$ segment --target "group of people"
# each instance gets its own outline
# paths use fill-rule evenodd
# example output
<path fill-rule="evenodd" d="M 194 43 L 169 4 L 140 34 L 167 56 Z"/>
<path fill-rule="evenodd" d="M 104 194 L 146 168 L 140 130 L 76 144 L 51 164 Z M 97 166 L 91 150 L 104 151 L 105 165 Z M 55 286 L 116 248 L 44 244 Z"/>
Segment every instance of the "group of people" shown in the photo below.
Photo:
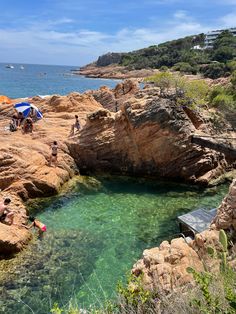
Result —
<path fill-rule="evenodd" d="M 21 127 L 23 133 L 33 133 L 33 122 L 37 122 L 37 114 L 35 114 L 34 110 L 35 109 L 31 108 L 29 116 L 25 118 L 22 112 L 18 112 L 14 114 L 10 122 L 10 131 L 14 132 Z M 9 207 L 11 200 L 10 198 L 5 198 L 0 204 L 0 222 L 8 225 L 12 225 L 14 220 L 14 212 Z M 46 226 L 41 222 L 34 217 L 25 217 L 32 223 L 29 225 L 21 225 L 29 230 L 33 227 L 37 228 L 40 234 L 46 231 Z M 56 167 L 57 165 L 58 149 L 58 145 L 57 141 L 53 141 L 51 148 L 51 153 L 48 165 Z M 75 115 L 75 121 L 72 125 L 69 137 L 75 135 L 75 132 L 80 130 L 81 128 L 78 115 Z"/>
<path fill-rule="evenodd" d="M 22 133 L 32 133 L 33 131 L 33 123 L 37 121 L 37 114 L 34 108 L 33 109 L 31 106 L 29 115 L 25 118 L 22 112 L 18 112 L 14 114 L 13 115 L 11 120 L 10 121 L 9 126 L 9 130 L 12 132 L 16 131 L 17 129 L 21 127 L 22 129 Z"/>

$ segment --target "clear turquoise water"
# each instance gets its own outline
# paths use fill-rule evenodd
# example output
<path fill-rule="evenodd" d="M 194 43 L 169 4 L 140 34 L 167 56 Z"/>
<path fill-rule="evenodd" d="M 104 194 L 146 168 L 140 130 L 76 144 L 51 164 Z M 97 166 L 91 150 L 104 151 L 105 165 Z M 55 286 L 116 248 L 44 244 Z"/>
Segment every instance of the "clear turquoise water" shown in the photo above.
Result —
<path fill-rule="evenodd" d="M 228 184 L 216 188 L 203 190 L 188 185 L 166 182 L 158 182 L 139 179 L 109 177 L 111 178 L 85 178 L 83 183 L 77 183 L 75 187 L 64 195 L 39 202 L 32 209 L 38 218 L 46 224 L 48 230 L 43 239 L 35 239 L 29 248 L 12 261 L 0 262 L 0 275 L 2 279 L 0 299 L 0 308 L 6 313 L 32 313 L 30 306 L 34 313 L 47 314 L 55 301 L 62 306 L 67 304 L 71 298 L 76 299 L 80 307 L 87 307 L 91 304 L 101 305 L 105 299 L 114 296 L 117 281 L 124 278 L 126 273 L 130 270 L 135 261 L 140 258 L 144 249 L 159 245 L 162 240 L 169 239 L 178 232 L 176 217 L 181 214 L 200 207 L 211 208 L 218 206 L 228 189 Z"/>
<path fill-rule="evenodd" d="M 83 92 L 90 89 L 97 89 L 101 86 L 105 85 L 112 88 L 118 83 L 118 80 L 96 79 L 91 79 L 76 75 L 72 75 L 71 70 L 77 67 L 61 66 L 37 65 L 28 64 L 24 65 L 24 69 L 20 70 L 20 64 L 13 64 L 14 69 L 5 68 L 6 64 L 0 63 L 0 94 L 6 95 L 12 98 L 30 97 L 37 95 L 47 95 L 56 94 L 65 95 L 71 92 Z"/>

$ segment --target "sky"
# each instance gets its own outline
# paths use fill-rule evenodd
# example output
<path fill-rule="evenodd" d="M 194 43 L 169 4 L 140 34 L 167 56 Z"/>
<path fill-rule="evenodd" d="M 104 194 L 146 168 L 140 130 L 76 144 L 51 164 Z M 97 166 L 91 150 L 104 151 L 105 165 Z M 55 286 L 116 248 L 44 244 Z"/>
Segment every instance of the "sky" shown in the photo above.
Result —
<path fill-rule="evenodd" d="M 216 29 L 222 29 L 230 27 L 236 27 L 236 0 L 199 0 L 195 1 L 189 0 L 185 1 L 180 0 L 77 0 L 0 0 L 0 38 L 1 42 L 0 57 L 0 62 L 15 63 L 25 63 L 81 66 L 96 60 L 98 56 L 108 52 L 127 52 L 157 44 L 167 41 Z"/>

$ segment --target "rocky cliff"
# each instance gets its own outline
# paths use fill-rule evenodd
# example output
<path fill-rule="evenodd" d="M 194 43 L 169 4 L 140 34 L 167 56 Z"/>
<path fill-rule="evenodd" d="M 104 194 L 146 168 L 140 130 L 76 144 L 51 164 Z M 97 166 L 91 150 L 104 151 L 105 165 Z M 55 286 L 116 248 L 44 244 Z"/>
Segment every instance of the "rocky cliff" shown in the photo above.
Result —
<path fill-rule="evenodd" d="M 79 171 L 95 173 L 100 172 L 179 179 L 194 183 L 208 184 L 210 180 L 220 175 L 228 165 L 223 155 L 192 144 L 190 140 L 191 135 L 197 133 L 209 133 L 210 126 L 205 123 L 200 113 L 176 105 L 175 101 L 170 98 L 160 98 L 159 89 L 153 88 L 139 89 L 137 85 L 129 81 L 118 85 L 113 91 L 103 87 L 98 91 L 91 91 L 82 95 L 75 93 L 65 96 L 54 96 L 43 99 L 35 97 L 30 100 L 43 111 L 44 119 L 36 123 L 33 134 L 22 134 L 20 130 L 12 133 L 5 128 L 12 113 L 12 105 L 1 105 L 0 110 L 1 119 L 0 124 L 1 141 L 0 146 L 0 166 L 1 176 L 0 180 L 1 198 L 11 195 L 12 201 L 11 207 L 15 213 L 14 225 L 10 226 L 0 224 L 0 254 L 8 254 L 20 251 L 30 239 L 30 233 L 21 225 L 25 223 L 26 208 L 21 201 L 30 198 L 48 196 L 59 192 L 62 185 Z M 147 288 L 153 289 L 159 286 L 168 291 L 179 285 L 183 285 L 190 280 L 189 276 L 186 272 L 186 267 L 191 265 L 200 270 L 204 267 L 200 260 L 206 252 L 206 244 L 216 244 L 218 237 L 217 230 L 197 236 L 190 246 L 181 239 L 162 243 L 160 247 L 145 251 L 143 257 L 134 267 L 133 272 L 138 276 L 141 272 L 145 274 L 144 281 Z M 47 166 L 50 153 L 50 145 L 54 139 L 59 142 L 59 154 L 58 167 L 54 168 Z M 230 220 L 234 219 L 234 186 L 222 207 L 229 212 Z M 82 130 L 72 138 L 68 138 L 75 114 L 79 115 L 82 126 Z M 222 227 L 221 208 L 219 210 L 217 226 Z M 112 112 L 104 108 L 108 108 L 116 112 Z"/>
<path fill-rule="evenodd" d="M 76 173 L 78 173 L 78 169 L 74 160 L 70 155 L 67 145 L 65 143 L 70 132 L 71 126 L 74 122 L 74 115 L 78 114 L 80 117 L 81 124 L 85 123 L 86 115 L 103 107 L 91 96 L 74 93 L 67 96 L 54 96 L 43 99 L 36 97 L 30 100 L 42 110 L 44 118 L 36 123 L 35 122 L 33 134 L 23 134 L 19 128 L 16 132 L 10 132 L 7 128 L 10 118 L 13 113 L 13 105 L 0 105 L 0 134 L 1 138 L 0 145 L 0 188 L 3 192 L 0 195 L 0 201 L 6 196 L 10 196 L 12 200 L 11 207 L 15 213 L 14 226 L 9 226 L 0 223 L 0 254 L 19 251 L 30 238 L 30 234 L 25 228 L 20 226 L 25 221 L 26 209 L 22 202 L 30 198 L 50 196 L 59 192 L 62 185 L 71 178 Z M 54 140 L 58 141 L 59 150 L 58 159 L 58 167 L 54 168 L 48 165 L 49 157 L 51 153 L 50 146 Z"/>
<path fill-rule="evenodd" d="M 121 59 L 124 54 L 122 53 L 107 53 L 107 54 L 100 56 L 99 57 L 96 63 L 97 66 L 106 66 L 112 64 L 116 64 L 120 63 Z"/>
<path fill-rule="evenodd" d="M 194 111 L 177 106 L 175 102 L 167 98 L 160 98 L 158 90 L 154 88 L 142 90 L 134 88 L 133 92 L 119 98 L 114 91 L 102 90 L 99 95 L 95 93 L 95 98 L 103 104 L 107 101 L 110 107 L 119 99 L 123 100 L 119 103 L 120 112 L 114 113 L 104 109 L 100 109 L 93 113 L 88 115 L 87 121 L 79 135 L 76 142 L 67 143 L 71 154 L 75 159 L 80 169 L 85 172 L 90 171 L 105 172 L 132 175 L 147 176 L 181 179 L 189 182 L 206 184 L 213 178 L 221 174 L 226 166 L 226 162 L 223 155 L 191 144 L 190 139 L 191 134 L 198 132 L 207 131 L 207 126 Z M 107 94 L 111 96 L 108 100 Z"/>
<path fill-rule="evenodd" d="M 229 189 L 229 192 L 224 199 L 218 209 L 216 217 L 212 223 L 212 228 L 216 227 L 218 229 L 227 229 L 232 231 L 232 230 L 236 231 L 236 179 L 234 179 Z"/>

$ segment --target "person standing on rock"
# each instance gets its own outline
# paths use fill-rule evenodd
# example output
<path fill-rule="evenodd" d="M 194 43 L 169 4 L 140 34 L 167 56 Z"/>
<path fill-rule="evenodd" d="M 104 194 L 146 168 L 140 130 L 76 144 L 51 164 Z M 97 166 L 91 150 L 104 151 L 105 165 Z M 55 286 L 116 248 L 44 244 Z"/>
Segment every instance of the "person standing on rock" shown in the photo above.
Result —
<path fill-rule="evenodd" d="M 73 136 L 75 132 L 75 130 L 79 131 L 81 127 L 80 124 L 78 115 L 75 115 L 75 122 L 72 126 L 71 129 L 70 136 Z"/>
<path fill-rule="evenodd" d="M 56 168 L 57 165 L 57 161 L 58 147 L 57 141 L 54 141 L 52 145 L 51 146 L 51 152 L 49 164 L 50 168 L 53 162 Z"/>
<path fill-rule="evenodd" d="M 11 199 L 6 197 L 2 203 L 0 203 L 0 222 L 5 223 L 11 225 L 12 225 L 14 217 L 14 213 L 8 208 L 8 206 L 11 202 Z"/>

